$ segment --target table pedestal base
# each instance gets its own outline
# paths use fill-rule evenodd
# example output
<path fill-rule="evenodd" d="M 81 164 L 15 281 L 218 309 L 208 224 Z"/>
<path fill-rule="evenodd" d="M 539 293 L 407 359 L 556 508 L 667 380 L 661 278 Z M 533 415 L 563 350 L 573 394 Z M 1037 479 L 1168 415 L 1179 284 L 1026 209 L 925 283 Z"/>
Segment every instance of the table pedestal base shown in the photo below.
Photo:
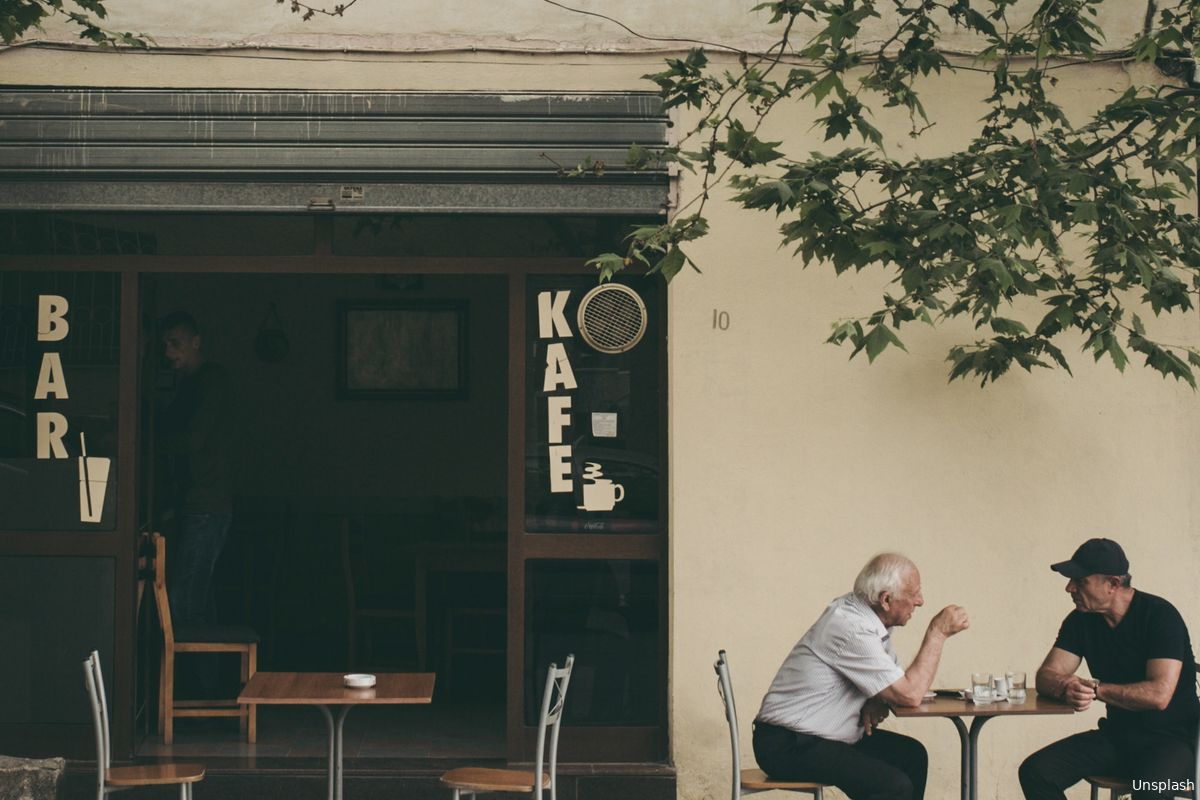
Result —
<path fill-rule="evenodd" d="M 973 718 L 969 729 L 960 717 L 949 717 L 957 729 L 960 738 L 961 752 L 960 792 L 962 800 L 977 800 L 977 748 L 979 732 L 983 726 L 992 717 L 986 716 L 977 716 Z"/>
<path fill-rule="evenodd" d="M 343 735 L 344 721 L 352 705 L 336 705 L 337 711 L 335 716 L 328 705 L 317 705 L 318 709 L 326 720 L 329 737 L 327 774 L 328 792 L 328 800 L 343 800 Z"/>

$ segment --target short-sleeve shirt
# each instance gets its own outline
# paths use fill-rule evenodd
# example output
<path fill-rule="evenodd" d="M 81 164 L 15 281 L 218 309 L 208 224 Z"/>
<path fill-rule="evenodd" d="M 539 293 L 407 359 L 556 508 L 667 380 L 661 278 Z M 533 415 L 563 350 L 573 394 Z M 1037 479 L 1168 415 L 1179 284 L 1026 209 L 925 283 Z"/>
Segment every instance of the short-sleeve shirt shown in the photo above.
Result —
<path fill-rule="evenodd" d="M 821 616 L 793 648 L 780 668 L 762 702 L 756 720 L 814 736 L 852 744 L 862 738 L 863 730 L 859 717 L 864 702 L 904 676 L 891 641 L 890 631 L 866 602 L 851 593 L 833 600 Z"/>
<path fill-rule="evenodd" d="M 1110 627 L 1101 614 L 1075 610 L 1064 619 L 1054 646 L 1083 658 L 1092 676 L 1104 683 L 1129 684 L 1146 680 L 1147 661 L 1154 659 L 1171 659 L 1181 661 L 1183 665 L 1172 699 L 1165 710 L 1127 710 L 1108 704 L 1106 725 L 1117 731 L 1138 731 L 1179 735 L 1193 741 L 1200 709 L 1195 686 L 1195 663 L 1188 630 L 1178 610 L 1166 599 L 1141 591 L 1135 591 L 1128 610 L 1116 627 Z"/>

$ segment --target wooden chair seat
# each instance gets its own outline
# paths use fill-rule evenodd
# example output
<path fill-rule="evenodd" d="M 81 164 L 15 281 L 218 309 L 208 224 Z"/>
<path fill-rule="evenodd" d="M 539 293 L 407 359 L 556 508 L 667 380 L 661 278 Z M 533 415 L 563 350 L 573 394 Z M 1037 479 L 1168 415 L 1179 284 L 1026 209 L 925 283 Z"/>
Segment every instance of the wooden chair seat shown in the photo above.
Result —
<path fill-rule="evenodd" d="M 144 765 L 112 767 L 106 771 L 106 783 L 115 786 L 127 786 L 176 785 L 183 783 L 196 783 L 205 777 L 205 769 L 203 765 L 184 763 L 157 763 Z"/>
<path fill-rule="evenodd" d="M 534 771 L 466 767 L 452 770 L 441 776 L 441 783 L 451 788 L 475 792 L 502 792 L 531 793 L 534 788 Z M 542 779 L 542 788 L 550 788 L 550 775 L 543 772 Z"/>
<path fill-rule="evenodd" d="M 825 788 L 828 784 L 804 781 L 789 781 L 773 780 L 764 772 L 760 769 L 743 769 L 741 773 L 741 785 L 743 789 L 760 790 L 811 790 Z"/>

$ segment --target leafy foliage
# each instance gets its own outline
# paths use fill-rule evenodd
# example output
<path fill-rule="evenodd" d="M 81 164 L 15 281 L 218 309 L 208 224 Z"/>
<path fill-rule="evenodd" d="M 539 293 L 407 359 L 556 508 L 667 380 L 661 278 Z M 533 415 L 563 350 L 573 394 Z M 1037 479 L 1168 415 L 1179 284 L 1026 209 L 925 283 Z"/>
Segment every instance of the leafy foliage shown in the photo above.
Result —
<path fill-rule="evenodd" d="M 1200 353 L 1192 347 L 1152 340 L 1136 311 L 1158 315 L 1193 312 L 1200 289 L 1200 223 L 1183 203 L 1195 191 L 1200 125 L 1200 90 L 1168 77 L 1150 86 L 1131 86 L 1077 125 L 1052 97 L 1059 70 L 1108 59 L 1157 64 L 1164 73 L 1186 74 L 1200 50 L 1196 0 L 1155 6 L 1144 31 L 1122 53 L 1101 53 L 1105 35 L 1095 20 L 1102 0 L 1043 0 L 1027 19 L 1014 19 L 1016 0 L 775 0 L 756 6 L 784 29 L 776 45 L 756 59 L 742 53 L 740 70 L 717 73 L 699 48 L 646 78 L 657 84 L 667 107 L 694 108 L 698 122 L 673 146 L 659 152 L 633 147 L 628 158 L 634 168 L 672 162 L 700 176 L 700 191 L 670 223 L 633 230 L 625 255 L 607 253 L 592 260 L 602 280 L 638 264 L 669 279 L 689 260 L 685 245 L 707 233 L 704 206 L 718 184 L 732 187 L 741 206 L 778 215 L 782 240 L 803 263 L 830 266 L 839 274 L 877 265 L 893 276 L 896 288 L 883 296 L 881 307 L 861 319 L 837 322 L 829 339 L 873 360 L 889 347 L 904 347 L 897 332 L 913 321 L 934 324 L 957 316 L 972 319 L 980 339 L 949 350 L 950 379 L 973 377 L 985 386 L 1016 366 L 1071 368 L 1058 343 L 1069 331 L 1083 336 L 1085 350 L 1123 371 L 1133 351 L 1153 370 L 1195 386 Z M 967 146 L 939 157 L 899 160 L 889 155 L 883 133 L 873 123 L 870 102 L 907 112 L 915 138 L 931 126 L 915 80 L 964 69 L 988 71 L 992 81 L 985 114 Z M 817 125 L 828 142 L 854 139 L 833 153 L 790 159 L 758 132 L 775 107 L 784 102 L 812 102 L 819 110 Z M 974 63 L 952 63 L 938 45 L 944 26 L 970 31 L 985 43 Z M 860 29 L 887 7 L 898 24 L 883 41 L 860 45 Z M 791 42 L 793 26 L 802 17 L 818 30 L 806 43 Z M 1040 306 L 1040 322 L 1027 326 L 1004 310 L 1015 304 L 1023 315 Z"/>
<path fill-rule="evenodd" d="M 0 0 L 0 40 L 7 45 L 12 43 L 29 29 L 43 30 L 42 21 L 48 17 L 61 15 L 79 28 L 79 37 L 101 46 L 126 46 L 147 48 L 152 40 L 144 34 L 113 31 L 102 26 L 100 22 L 107 17 L 107 11 L 101 0 Z"/>

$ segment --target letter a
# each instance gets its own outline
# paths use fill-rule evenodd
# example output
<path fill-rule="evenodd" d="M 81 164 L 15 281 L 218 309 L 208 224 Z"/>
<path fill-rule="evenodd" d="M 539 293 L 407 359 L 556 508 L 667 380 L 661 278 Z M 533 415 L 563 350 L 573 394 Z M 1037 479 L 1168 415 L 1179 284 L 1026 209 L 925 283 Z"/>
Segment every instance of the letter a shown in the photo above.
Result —
<path fill-rule="evenodd" d="M 67 459 L 68 455 L 62 440 L 67 433 L 68 425 L 66 418 L 62 414 L 55 412 L 38 412 L 36 420 L 36 459 Z"/>
<path fill-rule="evenodd" d="M 34 400 L 45 400 L 51 395 L 58 399 L 69 399 L 66 382 L 60 355 L 53 352 L 44 353 L 34 396 Z"/>
<path fill-rule="evenodd" d="M 554 292 L 542 292 L 538 294 L 538 308 L 539 338 L 543 339 L 552 338 L 571 338 L 573 335 L 567 323 L 564 312 L 566 303 L 570 294 L 570 290 Z"/>
<path fill-rule="evenodd" d="M 543 390 L 547 392 L 553 391 L 560 386 L 565 389 L 572 390 L 578 387 L 563 343 L 555 342 L 548 345 L 546 355 L 546 367 L 544 378 Z"/>
<path fill-rule="evenodd" d="M 64 340 L 69 333 L 69 324 L 65 318 L 70 305 L 65 297 L 54 295 L 39 295 L 37 334 L 37 340 L 49 342 Z"/>

